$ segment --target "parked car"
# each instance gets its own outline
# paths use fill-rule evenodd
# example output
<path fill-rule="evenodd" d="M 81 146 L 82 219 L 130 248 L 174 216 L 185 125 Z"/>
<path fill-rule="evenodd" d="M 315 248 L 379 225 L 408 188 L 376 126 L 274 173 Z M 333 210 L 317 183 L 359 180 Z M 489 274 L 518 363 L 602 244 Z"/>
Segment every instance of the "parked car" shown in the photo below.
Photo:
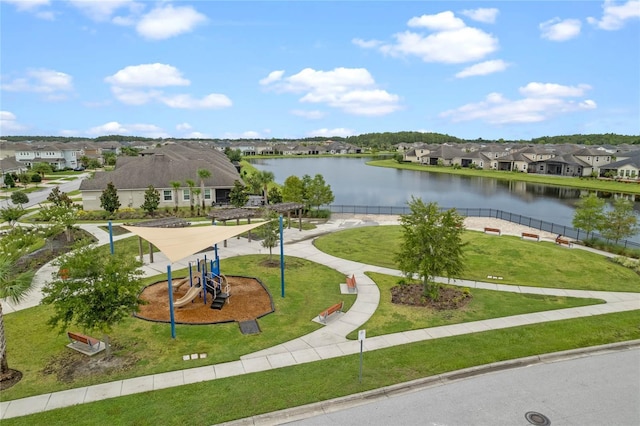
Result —
<path fill-rule="evenodd" d="M 73 169 L 75 171 L 83 171 L 86 169 L 82 166 L 79 166 Z"/>

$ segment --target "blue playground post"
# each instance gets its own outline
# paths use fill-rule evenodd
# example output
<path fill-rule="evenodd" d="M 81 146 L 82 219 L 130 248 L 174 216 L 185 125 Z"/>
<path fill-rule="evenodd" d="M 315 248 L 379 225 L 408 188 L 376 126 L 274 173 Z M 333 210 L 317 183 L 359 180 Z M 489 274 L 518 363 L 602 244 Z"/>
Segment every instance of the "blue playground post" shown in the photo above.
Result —
<path fill-rule="evenodd" d="M 112 256 L 114 253 L 114 247 L 113 236 L 112 223 L 110 220 L 108 223 L 109 234 L 110 248 L 110 252 Z"/>
<path fill-rule="evenodd" d="M 174 340 L 176 337 L 175 323 L 174 312 L 173 297 L 172 284 L 171 267 L 170 263 L 167 267 L 168 284 L 169 302 L 170 312 L 171 332 L 171 336 Z"/>
<path fill-rule="evenodd" d="M 279 217 L 280 246 L 280 258 L 281 280 L 281 297 L 284 298 L 285 296 L 285 288 L 284 265 L 284 254 L 283 231 L 283 217 L 281 214 Z"/>

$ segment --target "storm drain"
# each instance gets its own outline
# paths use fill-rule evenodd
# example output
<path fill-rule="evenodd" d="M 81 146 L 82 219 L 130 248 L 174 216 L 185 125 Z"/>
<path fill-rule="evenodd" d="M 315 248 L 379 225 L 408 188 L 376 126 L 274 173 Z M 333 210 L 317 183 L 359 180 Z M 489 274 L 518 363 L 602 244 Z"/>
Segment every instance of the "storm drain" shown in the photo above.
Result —
<path fill-rule="evenodd" d="M 524 414 L 527 421 L 533 425 L 538 426 L 547 426 L 551 425 L 551 422 L 549 418 L 548 418 L 544 415 L 540 413 L 531 411 Z"/>

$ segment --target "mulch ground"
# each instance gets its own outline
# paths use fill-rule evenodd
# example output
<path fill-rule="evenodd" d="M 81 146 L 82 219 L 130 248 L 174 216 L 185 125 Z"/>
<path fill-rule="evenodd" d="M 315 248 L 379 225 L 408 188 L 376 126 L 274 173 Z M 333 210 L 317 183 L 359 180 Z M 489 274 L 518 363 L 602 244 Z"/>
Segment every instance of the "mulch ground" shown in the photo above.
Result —
<path fill-rule="evenodd" d="M 211 309 L 211 295 L 207 292 L 207 300 L 205 304 L 200 294 L 193 302 L 174 310 L 175 323 L 196 324 L 207 324 L 240 321 L 254 320 L 273 311 L 272 297 L 258 279 L 249 277 L 227 276 L 231 295 L 221 310 Z M 140 296 L 147 304 L 141 306 L 139 312 L 136 316 L 143 319 L 162 322 L 170 322 L 170 317 L 167 281 L 161 281 L 145 288 Z M 189 288 L 187 283 L 175 291 L 173 296 L 175 301 L 185 295 Z M 179 277 L 172 281 L 177 282 Z"/>
<path fill-rule="evenodd" d="M 424 296 L 424 289 L 422 284 L 406 284 L 397 286 L 391 287 L 391 299 L 392 303 L 412 306 L 427 307 L 438 311 L 455 309 L 459 309 L 467 305 L 472 299 L 470 292 L 462 290 L 458 288 L 444 286 L 440 286 L 437 301 Z"/>

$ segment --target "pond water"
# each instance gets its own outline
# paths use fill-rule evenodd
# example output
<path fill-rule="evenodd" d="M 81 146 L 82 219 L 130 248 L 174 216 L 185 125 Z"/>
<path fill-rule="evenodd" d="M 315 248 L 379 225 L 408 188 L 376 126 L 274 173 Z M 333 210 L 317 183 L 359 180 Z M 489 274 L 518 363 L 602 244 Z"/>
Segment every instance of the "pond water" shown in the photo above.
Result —
<path fill-rule="evenodd" d="M 321 174 L 330 186 L 335 197 L 333 205 L 379 206 L 405 207 L 412 197 L 421 198 L 426 202 L 437 202 L 440 207 L 451 208 L 489 208 L 502 210 L 562 225 L 571 226 L 576 203 L 585 190 L 522 182 L 512 182 L 489 178 L 471 177 L 369 166 L 365 164 L 371 158 L 321 157 L 317 158 L 302 158 L 248 159 L 258 169 L 274 172 L 275 181 L 281 184 L 291 175 L 299 176 Z M 634 209 L 640 213 L 640 201 L 634 201 Z"/>

